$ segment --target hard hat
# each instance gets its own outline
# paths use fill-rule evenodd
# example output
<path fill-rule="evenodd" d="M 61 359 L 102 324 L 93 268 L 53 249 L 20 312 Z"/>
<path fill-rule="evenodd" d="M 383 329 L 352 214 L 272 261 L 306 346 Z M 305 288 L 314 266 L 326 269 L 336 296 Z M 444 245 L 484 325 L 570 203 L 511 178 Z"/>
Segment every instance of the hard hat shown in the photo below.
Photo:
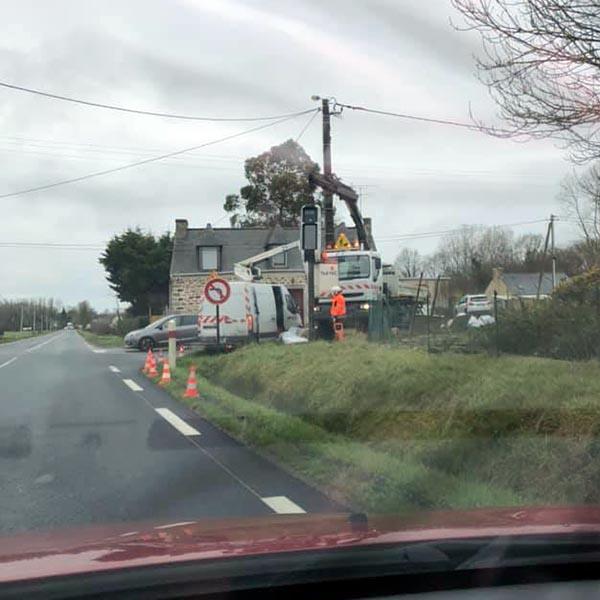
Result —
<path fill-rule="evenodd" d="M 330 291 L 331 294 L 336 294 L 342 292 L 342 288 L 339 286 L 333 286 Z"/>

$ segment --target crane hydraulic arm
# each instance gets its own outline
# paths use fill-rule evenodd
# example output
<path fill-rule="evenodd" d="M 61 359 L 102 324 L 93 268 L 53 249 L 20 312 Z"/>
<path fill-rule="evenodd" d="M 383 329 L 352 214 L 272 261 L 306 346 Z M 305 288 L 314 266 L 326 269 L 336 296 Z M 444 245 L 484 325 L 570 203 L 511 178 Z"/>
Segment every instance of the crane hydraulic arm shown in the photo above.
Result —
<path fill-rule="evenodd" d="M 310 178 L 311 184 L 319 187 L 323 190 L 334 194 L 344 201 L 356 228 L 357 238 L 363 249 L 367 250 L 371 250 L 370 244 L 362 216 L 358 207 L 358 202 L 359 198 L 354 189 L 343 183 L 337 178 L 329 178 L 319 173 L 311 173 Z"/>

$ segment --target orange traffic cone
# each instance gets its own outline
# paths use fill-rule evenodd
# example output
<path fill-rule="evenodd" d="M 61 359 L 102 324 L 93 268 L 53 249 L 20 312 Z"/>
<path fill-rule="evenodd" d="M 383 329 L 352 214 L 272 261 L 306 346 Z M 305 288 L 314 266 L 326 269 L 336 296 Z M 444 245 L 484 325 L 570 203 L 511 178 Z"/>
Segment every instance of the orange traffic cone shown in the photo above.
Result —
<path fill-rule="evenodd" d="M 198 393 L 196 376 L 195 367 L 192 365 L 190 365 L 189 373 L 186 390 L 183 395 L 184 398 L 199 398 L 199 393 Z"/>
<path fill-rule="evenodd" d="M 184 355 L 184 348 L 183 344 L 180 344 L 178 353 L 179 357 L 183 357 Z"/>
<path fill-rule="evenodd" d="M 151 365 L 154 361 L 154 357 L 151 349 L 148 349 L 143 369 L 142 370 L 143 373 L 148 373 L 149 370 Z"/>
<path fill-rule="evenodd" d="M 168 360 L 163 360 L 163 366 L 161 380 L 159 381 L 159 385 L 164 386 L 162 385 L 167 385 L 172 382 L 171 381 L 171 377 L 170 366 Z"/>
<path fill-rule="evenodd" d="M 154 377 L 158 376 L 158 372 L 156 366 L 156 361 L 153 355 L 149 367 L 147 371 L 146 370 L 146 375 L 149 377 Z"/>

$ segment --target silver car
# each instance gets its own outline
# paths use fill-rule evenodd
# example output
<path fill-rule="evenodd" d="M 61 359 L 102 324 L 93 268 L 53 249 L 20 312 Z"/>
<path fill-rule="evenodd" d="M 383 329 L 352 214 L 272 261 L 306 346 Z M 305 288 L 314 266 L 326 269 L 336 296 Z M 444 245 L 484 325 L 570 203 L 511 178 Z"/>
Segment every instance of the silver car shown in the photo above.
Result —
<path fill-rule="evenodd" d="M 150 324 L 142 329 L 131 331 L 124 338 L 124 343 L 127 348 L 137 348 L 142 351 L 156 348 L 154 347 L 167 345 L 168 341 L 168 321 L 174 319 L 176 323 L 176 338 L 178 343 L 188 343 L 197 342 L 198 329 L 197 322 L 198 316 L 195 314 L 185 314 L 181 315 L 172 315 L 164 317 Z"/>
<path fill-rule="evenodd" d="M 491 314 L 493 307 L 489 298 L 483 294 L 477 295 L 466 295 L 462 297 L 456 305 L 455 310 L 456 315 L 466 314 L 469 315 Z"/>

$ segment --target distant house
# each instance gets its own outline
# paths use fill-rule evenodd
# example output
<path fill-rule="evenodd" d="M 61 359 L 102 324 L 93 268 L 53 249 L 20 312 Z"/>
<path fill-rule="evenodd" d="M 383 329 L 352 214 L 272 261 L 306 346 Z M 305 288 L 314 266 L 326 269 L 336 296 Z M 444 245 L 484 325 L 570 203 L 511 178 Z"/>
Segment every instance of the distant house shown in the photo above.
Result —
<path fill-rule="evenodd" d="M 208 276 L 215 271 L 226 279 L 234 279 L 234 264 L 277 246 L 283 245 L 299 239 L 299 228 L 275 226 L 267 228 L 212 228 L 209 223 L 205 228 L 190 228 L 186 219 L 177 219 L 176 224 L 170 272 L 169 309 L 171 313 L 194 312 L 198 307 L 199 299 Z M 303 309 L 306 280 L 303 262 L 299 250 L 295 249 L 256 264 L 262 270 L 262 281 L 283 284 L 288 288 L 298 304 Z M 336 228 L 336 235 L 343 231 L 352 243 L 356 238 L 355 228 L 347 228 L 342 224 Z"/>
<path fill-rule="evenodd" d="M 505 272 L 501 269 L 493 269 L 493 276 L 491 281 L 487 287 L 485 292 L 488 297 L 493 298 L 495 291 L 498 298 L 505 301 L 516 300 L 532 301 L 536 299 L 539 282 L 539 273 L 511 273 Z M 551 294 L 553 290 L 551 273 L 544 273 L 540 288 L 540 298 L 546 298 Z M 556 273 L 556 285 L 567 278 L 566 274 L 562 273 Z"/>

